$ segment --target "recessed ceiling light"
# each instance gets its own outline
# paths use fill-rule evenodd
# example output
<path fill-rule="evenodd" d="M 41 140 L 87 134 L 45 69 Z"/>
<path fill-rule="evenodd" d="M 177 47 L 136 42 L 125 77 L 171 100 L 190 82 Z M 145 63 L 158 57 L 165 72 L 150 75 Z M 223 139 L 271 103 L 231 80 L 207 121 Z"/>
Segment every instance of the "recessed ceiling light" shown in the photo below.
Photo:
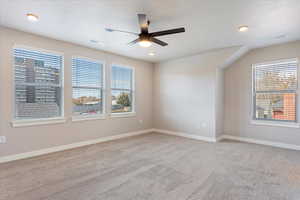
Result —
<path fill-rule="evenodd" d="M 154 56 L 156 54 L 153 52 L 149 52 L 148 55 L 150 56 Z"/>
<path fill-rule="evenodd" d="M 282 39 L 287 37 L 287 36 L 283 34 L 283 35 L 276 36 L 275 39 Z"/>
<path fill-rule="evenodd" d="M 103 46 L 104 46 L 104 43 L 97 40 L 90 40 L 91 43 L 96 44 Z"/>
<path fill-rule="evenodd" d="M 29 14 L 26 14 L 28 20 L 32 22 L 37 22 L 39 19 L 40 18 L 36 15 L 31 13 L 27 13 Z"/>
<path fill-rule="evenodd" d="M 241 26 L 238 28 L 239 32 L 247 32 L 249 29 L 249 27 L 247 26 Z"/>
<path fill-rule="evenodd" d="M 99 43 L 99 41 L 95 40 L 90 40 L 91 43 Z"/>

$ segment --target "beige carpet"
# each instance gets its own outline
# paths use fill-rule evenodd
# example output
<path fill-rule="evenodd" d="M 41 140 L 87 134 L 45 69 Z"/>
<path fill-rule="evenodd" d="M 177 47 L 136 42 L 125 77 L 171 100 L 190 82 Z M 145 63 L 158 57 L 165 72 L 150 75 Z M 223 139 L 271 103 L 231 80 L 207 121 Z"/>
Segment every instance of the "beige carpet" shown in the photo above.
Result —
<path fill-rule="evenodd" d="M 8 163 L 0 164 L 0 200 L 7 200 L 151 200 L 267 200 L 300 200 L 300 152 L 251 144 L 226 141 L 216 144 L 153 133 L 141 136 L 114 141 L 47 155 Z"/>

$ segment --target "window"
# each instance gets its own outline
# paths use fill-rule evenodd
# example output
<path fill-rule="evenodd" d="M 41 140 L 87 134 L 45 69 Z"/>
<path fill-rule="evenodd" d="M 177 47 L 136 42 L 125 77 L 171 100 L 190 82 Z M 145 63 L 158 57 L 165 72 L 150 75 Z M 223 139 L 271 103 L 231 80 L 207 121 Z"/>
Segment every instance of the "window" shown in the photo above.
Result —
<path fill-rule="evenodd" d="M 30 119 L 53 118 L 63 115 L 62 114 L 62 56 L 43 52 L 16 48 L 14 51 L 14 70 L 15 92 L 15 113 L 14 117 L 16 120 L 23 119 Z"/>
<path fill-rule="evenodd" d="M 264 120 L 276 121 L 297 122 L 296 106 L 297 88 L 298 88 L 297 77 L 297 68 L 298 64 L 297 60 L 287 60 L 264 64 L 260 64 L 254 65 L 253 70 L 253 92 L 254 110 L 254 114 L 253 118 L 256 120 Z"/>
<path fill-rule="evenodd" d="M 134 73 L 133 69 L 128 67 L 112 66 L 111 77 L 112 78 L 111 83 L 111 90 L 112 106 L 111 111 L 112 109 L 112 113 L 120 113 L 133 112 L 134 110 L 134 90 L 133 83 Z"/>
<path fill-rule="evenodd" d="M 78 58 L 72 58 L 72 90 L 73 116 L 93 116 L 103 114 L 104 100 L 103 90 L 104 86 L 103 75 L 103 63 L 86 59 Z"/>

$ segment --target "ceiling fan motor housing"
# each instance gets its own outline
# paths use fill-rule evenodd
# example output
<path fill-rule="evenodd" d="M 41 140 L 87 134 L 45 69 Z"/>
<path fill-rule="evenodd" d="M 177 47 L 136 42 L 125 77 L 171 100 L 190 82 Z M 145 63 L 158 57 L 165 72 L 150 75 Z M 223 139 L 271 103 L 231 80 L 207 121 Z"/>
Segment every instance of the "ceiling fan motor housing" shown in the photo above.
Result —
<path fill-rule="evenodd" d="M 139 36 L 140 41 L 146 41 L 144 40 L 149 41 L 150 39 L 150 35 L 147 33 L 140 33 Z"/>

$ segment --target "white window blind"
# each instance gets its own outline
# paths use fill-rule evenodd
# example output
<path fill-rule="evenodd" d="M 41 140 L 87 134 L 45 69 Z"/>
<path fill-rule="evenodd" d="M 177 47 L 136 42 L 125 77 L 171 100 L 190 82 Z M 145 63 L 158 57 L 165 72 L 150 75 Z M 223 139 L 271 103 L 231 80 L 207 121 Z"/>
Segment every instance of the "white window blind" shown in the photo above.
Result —
<path fill-rule="evenodd" d="M 16 48 L 14 51 L 14 69 L 15 91 L 15 112 L 14 119 L 31 119 L 50 118 L 57 117 L 62 115 L 62 79 L 61 75 L 62 69 L 62 56 L 43 52 L 23 49 Z"/>
<path fill-rule="evenodd" d="M 254 119 L 259 120 L 267 120 L 280 121 L 297 122 L 296 104 L 297 92 L 298 87 L 297 74 L 298 63 L 295 59 L 293 60 L 280 61 L 267 64 L 260 64 L 254 65 L 253 78 L 253 84 L 254 95 L 253 99 L 254 103 Z"/>
<path fill-rule="evenodd" d="M 72 78 L 73 96 L 72 100 L 73 104 L 73 116 L 80 116 L 99 114 L 103 114 L 103 104 L 104 106 L 103 99 L 103 65 L 99 62 L 86 59 L 78 58 L 74 58 L 72 61 Z"/>
<path fill-rule="evenodd" d="M 111 85 L 112 107 L 112 113 L 116 113 L 133 112 L 134 110 L 134 104 L 133 106 L 134 100 L 134 84 L 133 86 L 134 80 L 134 72 L 132 68 L 117 66 L 112 66 L 111 75 Z"/>

